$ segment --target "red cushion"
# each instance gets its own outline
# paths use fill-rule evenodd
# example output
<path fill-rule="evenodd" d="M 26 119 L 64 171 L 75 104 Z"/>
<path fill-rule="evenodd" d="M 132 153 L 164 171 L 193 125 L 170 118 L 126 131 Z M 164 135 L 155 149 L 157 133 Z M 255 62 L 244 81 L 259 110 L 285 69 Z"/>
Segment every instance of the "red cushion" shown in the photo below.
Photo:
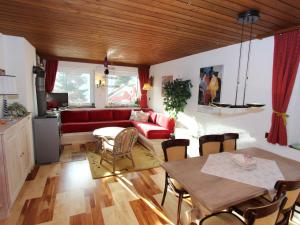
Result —
<path fill-rule="evenodd" d="M 89 121 L 89 115 L 88 111 L 83 111 L 75 110 L 73 111 L 71 110 L 61 111 L 61 121 L 62 123 L 77 122 L 85 122 Z"/>
<path fill-rule="evenodd" d="M 152 111 L 148 111 L 149 115 L 149 122 L 156 124 L 154 123 L 156 123 L 157 113 Z"/>
<path fill-rule="evenodd" d="M 113 120 L 113 114 L 112 110 L 90 110 L 89 113 L 89 120 L 92 121 L 109 121 Z"/>
<path fill-rule="evenodd" d="M 120 120 L 118 121 L 109 121 L 89 122 L 83 122 L 67 123 L 63 123 L 61 126 L 61 132 L 64 133 L 87 132 L 91 132 L 98 128 L 105 127 L 119 126 L 120 127 L 131 127 L 132 125 L 131 121 L 127 120 Z"/>
<path fill-rule="evenodd" d="M 141 134 L 147 138 L 152 139 L 168 139 L 170 136 L 171 132 L 167 129 L 160 126 L 159 125 L 147 122 L 144 122 L 132 121 L 133 126 L 138 130 L 140 134 Z"/>
<path fill-rule="evenodd" d="M 131 110 L 129 109 L 121 109 L 117 110 L 112 110 L 113 114 L 113 120 L 129 120 L 131 114 Z"/>
<path fill-rule="evenodd" d="M 156 120 L 156 124 L 160 125 L 160 126 L 165 128 L 171 131 L 172 132 L 174 132 L 175 122 L 176 121 L 172 118 L 170 118 L 165 115 L 161 113 L 157 113 Z"/>

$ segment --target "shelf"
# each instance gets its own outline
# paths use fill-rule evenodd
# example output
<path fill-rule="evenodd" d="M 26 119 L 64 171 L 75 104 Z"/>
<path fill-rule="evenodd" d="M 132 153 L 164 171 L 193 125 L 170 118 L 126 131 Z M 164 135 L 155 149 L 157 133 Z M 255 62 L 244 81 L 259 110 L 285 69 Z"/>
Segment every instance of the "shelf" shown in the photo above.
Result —
<path fill-rule="evenodd" d="M 256 113 L 260 112 L 264 110 L 264 107 L 226 107 L 210 106 L 198 105 L 198 112 L 212 114 L 222 116 L 230 116 L 241 115 L 251 113 Z"/>

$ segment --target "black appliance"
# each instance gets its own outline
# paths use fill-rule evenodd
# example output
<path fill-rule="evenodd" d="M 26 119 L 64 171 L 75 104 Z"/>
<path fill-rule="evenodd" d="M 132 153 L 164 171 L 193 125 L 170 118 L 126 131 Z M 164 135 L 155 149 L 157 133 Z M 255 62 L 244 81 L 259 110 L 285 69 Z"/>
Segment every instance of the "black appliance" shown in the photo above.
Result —
<path fill-rule="evenodd" d="M 38 116 L 42 116 L 41 117 L 46 115 L 47 108 L 46 99 L 45 80 L 45 72 L 44 68 L 37 66 L 33 66 L 33 73 L 36 74 L 35 82 L 36 90 L 36 95 L 38 112 Z"/>

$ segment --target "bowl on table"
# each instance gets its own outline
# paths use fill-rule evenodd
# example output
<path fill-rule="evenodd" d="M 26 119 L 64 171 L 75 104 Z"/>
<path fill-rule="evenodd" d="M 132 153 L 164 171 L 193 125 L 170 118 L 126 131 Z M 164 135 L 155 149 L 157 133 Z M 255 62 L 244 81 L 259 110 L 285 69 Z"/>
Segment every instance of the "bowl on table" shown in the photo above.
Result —
<path fill-rule="evenodd" d="M 232 157 L 232 161 L 237 165 L 240 167 L 245 170 L 254 170 L 256 167 L 256 161 L 251 155 L 245 154 L 234 154 Z"/>

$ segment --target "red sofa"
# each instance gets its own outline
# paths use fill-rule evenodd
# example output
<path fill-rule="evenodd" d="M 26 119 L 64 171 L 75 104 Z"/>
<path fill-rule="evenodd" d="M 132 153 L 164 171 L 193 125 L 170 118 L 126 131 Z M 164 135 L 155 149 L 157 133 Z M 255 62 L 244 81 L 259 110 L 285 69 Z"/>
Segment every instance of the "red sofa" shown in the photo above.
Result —
<path fill-rule="evenodd" d="M 144 136 L 149 139 L 166 139 L 170 137 L 170 134 L 174 132 L 175 123 L 174 119 L 168 117 L 163 114 L 154 112 L 154 111 L 148 109 L 142 110 L 150 114 L 148 122 L 141 122 L 129 120 L 131 113 L 131 109 L 87 109 L 83 110 L 66 110 L 61 112 L 61 133 L 90 132 L 98 128 L 105 127 L 117 126 L 122 127 L 134 127 Z"/>

